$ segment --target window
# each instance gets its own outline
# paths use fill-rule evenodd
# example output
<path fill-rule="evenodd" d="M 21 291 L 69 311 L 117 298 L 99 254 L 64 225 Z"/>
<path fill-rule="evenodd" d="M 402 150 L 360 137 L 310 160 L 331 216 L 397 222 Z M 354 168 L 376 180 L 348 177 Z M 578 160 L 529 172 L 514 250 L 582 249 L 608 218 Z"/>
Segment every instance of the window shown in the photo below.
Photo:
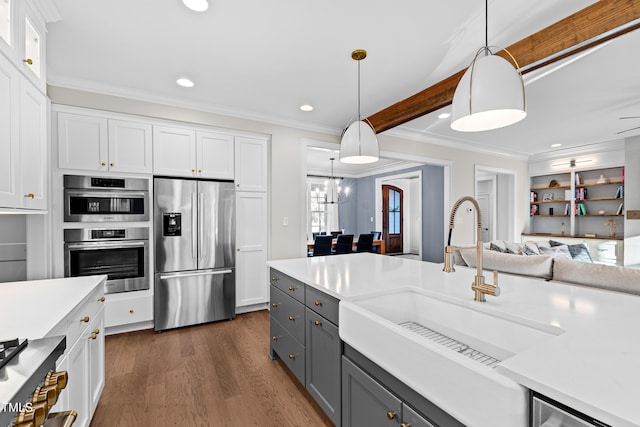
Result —
<path fill-rule="evenodd" d="M 311 185 L 308 192 L 309 198 L 309 223 L 310 227 L 309 234 L 327 230 L 327 205 L 326 203 L 327 197 L 324 186 L 315 185 Z"/>
<path fill-rule="evenodd" d="M 389 231 L 388 229 L 389 234 L 398 234 L 402 232 L 400 227 L 401 215 L 400 196 L 401 198 L 400 192 L 390 189 L 389 192 L 389 207 L 388 212 L 389 218 Z"/>

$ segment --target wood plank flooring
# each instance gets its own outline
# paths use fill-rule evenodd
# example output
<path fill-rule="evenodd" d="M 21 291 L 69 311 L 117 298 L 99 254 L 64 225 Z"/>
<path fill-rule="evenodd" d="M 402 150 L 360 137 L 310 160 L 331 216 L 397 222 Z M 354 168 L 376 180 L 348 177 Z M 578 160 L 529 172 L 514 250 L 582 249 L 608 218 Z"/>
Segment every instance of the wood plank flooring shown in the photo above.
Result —
<path fill-rule="evenodd" d="M 106 337 L 106 384 L 90 427 L 139 426 L 258 426 L 263 427 L 334 426 L 304 388 L 280 361 L 271 361 L 268 356 L 269 348 L 269 316 L 267 310 L 238 315 L 233 321 L 225 321 L 156 333 L 148 330 Z"/>

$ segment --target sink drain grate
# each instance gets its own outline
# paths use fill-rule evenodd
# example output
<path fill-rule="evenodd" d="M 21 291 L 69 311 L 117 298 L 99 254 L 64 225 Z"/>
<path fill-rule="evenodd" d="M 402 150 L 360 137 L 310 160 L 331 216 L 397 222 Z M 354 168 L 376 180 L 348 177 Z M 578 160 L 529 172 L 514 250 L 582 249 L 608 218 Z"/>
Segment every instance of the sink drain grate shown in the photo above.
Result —
<path fill-rule="evenodd" d="M 407 321 L 399 324 L 399 325 L 432 341 L 467 357 L 481 364 L 493 368 L 501 361 L 472 348 L 465 344 L 412 321 Z"/>

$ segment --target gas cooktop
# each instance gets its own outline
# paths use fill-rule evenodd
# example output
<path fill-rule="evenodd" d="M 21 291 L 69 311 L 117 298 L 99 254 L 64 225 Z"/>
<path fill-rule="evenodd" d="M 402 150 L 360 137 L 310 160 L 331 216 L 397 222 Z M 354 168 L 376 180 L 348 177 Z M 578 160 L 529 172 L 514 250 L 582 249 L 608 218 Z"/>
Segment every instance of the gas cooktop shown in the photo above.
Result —
<path fill-rule="evenodd" d="M 17 338 L 13 339 L 0 341 L 0 370 L 16 355 L 27 345 L 28 341 L 27 339 L 21 339 L 23 340 Z"/>

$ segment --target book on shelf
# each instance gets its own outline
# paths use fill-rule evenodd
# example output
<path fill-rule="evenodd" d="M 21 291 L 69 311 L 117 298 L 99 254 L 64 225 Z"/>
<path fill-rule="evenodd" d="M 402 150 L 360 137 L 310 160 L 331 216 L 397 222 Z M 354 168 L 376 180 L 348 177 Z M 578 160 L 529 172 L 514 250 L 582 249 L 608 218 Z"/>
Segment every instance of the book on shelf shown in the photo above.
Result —
<path fill-rule="evenodd" d="M 570 200 L 571 198 L 571 190 L 567 190 L 569 189 L 565 190 L 564 195 L 564 200 Z"/>
<path fill-rule="evenodd" d="M 585 206 L 583 203 L 577 203 L 575 206 L 575 215 L 586 215 L 587 213 Z"/>
<path fill-rule="evenodd" d="M 580 173 L 575 173 L 575 184 L 577 185 L 581 185 L 582 183 L 582 179 L 580 175 L 578 174 Z"/>
<path fill-rule="evenodd" d="M 565 203 L 564 215 L 569 215 L 570 205 L 568 202 L 566 205 Z"/>
<path fill-rule="evenodd" d="M 615 198 L 622 198 L 624 195 L 624 189 L 622 185 L 620 186 L 619 186 L 616 192 Z"/>
<path fill-rule="evenodd" d="M 583 200 L 587 199 L 587 189 L 583 187 L 579 188 L 576 188 L 575 191 L 575 199 L 578 200 Z"/>
<path fill-rule="evenodd" d="M 621 202 L 617 210 L 616 214 L 619 215 L 623 214 L 624 208 L 624 202 Z"/>

